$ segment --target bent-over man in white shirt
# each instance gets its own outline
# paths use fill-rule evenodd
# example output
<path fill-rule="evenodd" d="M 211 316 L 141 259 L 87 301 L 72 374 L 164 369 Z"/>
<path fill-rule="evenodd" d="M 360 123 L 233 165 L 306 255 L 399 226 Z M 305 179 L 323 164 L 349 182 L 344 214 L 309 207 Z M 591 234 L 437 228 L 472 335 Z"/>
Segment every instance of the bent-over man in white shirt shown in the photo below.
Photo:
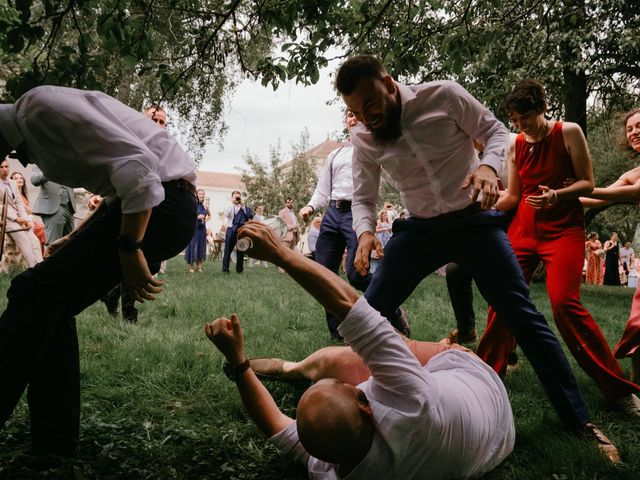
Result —
<path fill-rule="evenodd" d="M 345 282 L 332 272 L 305 257 L 285 248 L 268 227 L 250 221 L 238 233 L 251 238 L 253 246 L 248 253 L 255 258 L 275 263 L 286 271 L 340 321 L 339 332 L 372 372 L 369 379 L 356 386 L 333 379 L 322 379 L 304 393 L 298 405 L 296 421 L 284 415 L 251 369 L 244 355 L 243 336 L 238 317 L 221 318 L 205 326 L 206 333 L 226 357 L 225 373 L 236 382 L 243 402 L 258 427 L 269 436 L 281 453 L 291 455 L 306 465 L 310 478 L 387 479 L 433 479 L 470 478 L 490 471 L 509 455 L 514 446 L 515 432 L 511 409 L 505 389 L 497 374 L 472 353 L 450 349 L 433 357 L 423 368 L 390 324 Z"/>
<path fill-rule="evenodd" d="M 193 237 L 196 221 L 195 164 L 168 133 L 145 116 L 103 93 L 42 85 L 29 91 L 12 104 L 0 104 L 0 157 L 15 149 L 22 164 L 33 163 L 52 181 L 71 187 L 81 187 L 106 198 L 78 228 L 50 245 L 44 261 L 14 278 L 7 293 L 8 304 L 0 319 L 0 429 L 4 425 L 27 386 L 33 452 L 73 455 L 78 445 L 80 409 L 80 376 L 78 344 L 74 317 L 120 283 L 138 301 L 153 300 L 164 282 L 153 279 L 160 262 L 179 253 Z"/>

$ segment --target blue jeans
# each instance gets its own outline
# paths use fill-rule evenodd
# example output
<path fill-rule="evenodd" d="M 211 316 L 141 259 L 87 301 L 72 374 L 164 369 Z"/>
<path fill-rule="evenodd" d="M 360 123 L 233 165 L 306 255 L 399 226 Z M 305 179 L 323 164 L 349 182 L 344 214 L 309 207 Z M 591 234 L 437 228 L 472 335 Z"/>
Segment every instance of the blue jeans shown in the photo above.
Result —
<path fill-rule="evenodd" d="M 345 247 L 347 248 L 346 269 L 347 277 L 351 285 L 362 291 L 366 290 L 371 280 L 371 275 L 361 276 L 354 267 L 354 259 L 358 244 L 357 238 L 352 226 L 352 215 L 350 207 L 344 210 L 329 205 L 324 216 L 316 245 L 315 261 L 337 274 L 340 266 Z M 332 336 L 338 336 L 337 327 L 339 322 L 333 315 L 325 311 L 329 331 Z"/>
<path fill-rule="evenodd" d="M 424 278 L 441 266 L 449 262 L 457 263 L 471 274 L 484 298 L 509 325 L 525 355 L 529 360 L 561 420 L 570 427 L 579 427 L 589 421 L 589 415 L 575 378 L 560 344 L 548 325 L 543 315 L 537 311 L 530 298 L 528 286 L 504 230 L 506 219 L 505 213 L 489 210 L 454 219 L 441 218 L 396 220 L 393 225 L 393 236 L 386 245 L 384 261 L 380 264 L 365 295 L 370 304 L 384 315 L 391 312 L 404 302 Z"/>

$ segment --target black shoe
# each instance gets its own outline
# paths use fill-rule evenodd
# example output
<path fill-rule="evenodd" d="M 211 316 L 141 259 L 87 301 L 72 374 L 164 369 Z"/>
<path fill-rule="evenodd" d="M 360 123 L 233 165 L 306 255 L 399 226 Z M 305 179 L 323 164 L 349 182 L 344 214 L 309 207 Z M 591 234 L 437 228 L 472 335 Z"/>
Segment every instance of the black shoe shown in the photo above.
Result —
<path fill-rule="evenodd" d="M 409 338 L 411 337 L 411 330 L 408 321 L 408 316 L 406 310 L 402 305 L 396 311 L 392 318 L 388 319 L 394 328 L 403 335 Z"/>
<path fill-rule="evenodd" d="M 118 286 L 107 294 L 101 299 L 105 305 L 108 313 L 111 317 L 117 318 L 119 311 L 120 294 L 120 290 L 119 286 Z"/>
<path fill-rule="evenodd" d="M 123 320 L 128 323 L 134 324 L 137 323 L 138 319 L 137 313 L 133 315 L 123 315 Z"/>
<path fill-rule="evenodd" d="M 342 336 L 337 332 L 330 332 L 330 340 L 337 343 L 344 343 L 344 340 Z"/>

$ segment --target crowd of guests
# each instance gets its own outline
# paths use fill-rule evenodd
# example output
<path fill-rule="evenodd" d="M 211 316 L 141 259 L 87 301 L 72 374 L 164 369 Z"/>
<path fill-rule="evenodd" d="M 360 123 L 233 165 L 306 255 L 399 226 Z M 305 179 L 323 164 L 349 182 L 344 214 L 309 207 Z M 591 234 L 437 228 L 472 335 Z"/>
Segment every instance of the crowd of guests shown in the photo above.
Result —
<path fill-rule="evenodd" d="M 274 219 L 265 218 L 263 209 L 246 206 L 241 193 L 235 190 L 225 211 L 223 272 L 229 274 L 232 250 L 237 249 L 235 272 L 243 273 L 245 251 L 260 261 L 274 263 L 313 295 L 324 309 L 331 339 L 350 344 L 351 352 L 333 349 L 322 353 L 325 378 L 317 377 L 308 362 L 267 361 L 266 373 L 284 373 L 285 366 L 317 381 L 299 400 L 296 421 L 284 414 L 256 375 L 260 365 L 245 358 L 243 334 L 236 314 L 205 325 L 206 334 L 226 357 L 225 374 L 236 383 L 249 414 L 280 451 L 303 461 L 313 478 L 468 478 L 489 472 L 512 452 L 515 442 L 515 427 L 507 393 L 501 379 L 517 342 L 528 359 L 561 421 L 572 431 L 588 437 L 615 464 L 621 457 L 611 441 L 593 424 L 574 375 L 558 339 L 530 298 L 528 284 L 538 263 L 543 262 L 554 321 L 571 354 L 610 403 L 632 417 L 640 417 L 640 386 L 640 290 L 636 290 L 626 331 L 612 352 L 593 317 L 580 302 L 581 273 L 587 250 L 587 276 L 594 283 L 621 284 L 620 268 L 627 278 L 636 270 L 634 252 L 613 233 L 603 246 L 593 233 L 585 240 L 583 208 L 640 201 L 640 167 L 625 173 L 612 186 L 594 189 L 594 174 L 586 139 L 578 124 L 549 119 L 544 86 L 533 79 L 519 82 L 505 101 L 505 112 L 520 134 L 512 136 L 495 116 L 457 83 L 445 81 L 409 86 L 396 82 L 374 56 L 357 56 L 346 61 L 337 73 L 336 87 L 348 109 L 344 120 L 351 140 L 330 155 L 311 199 L 296 213 L 290 196 Z M 47 104 L 54 97 L 66 98 L 67 118 L 78 116 L 91 125 L 99 125 L 104 117 L 85 97 L 94 95 L 113 113 L 105 141 L 117 133 L 142 149 L 146 144 L 155 154 L 141 159 L 163 170 L 153 184 L 165 193 L 156 197 L 153 188 L 141 199 L 109 183 L 104 194 L 119 193 L 121 204 L 97 201 L 96 214 L 74 234 L 49 242 L 50 260 L 14 279 L 0 326 L 0 378 L 4 382 L 0 402 L 0 428 L 9 417 L 28 383 L 34 447 L 71 456 L 77 448 L 80 422 L 78 345 L 73 316 L 112 288 L 120 296 L 119 281 L 132 300 L 153 300 L 164 284 L 153 277 L 161 261 L 183 249 L 191 272 L 201 271 L 207 248 L 206 222 L 211 216 L 203 191 L 194 189 L 195 168 L 167 133 L 108 96 L 51 86 L 48 94 L 34 100 Z M 489 306 L 487 327 L 475 354 L 462 347 L 413 341 L 402 304 L 428 274 L 451 262 L 478 285 Z M 42 248 L 16 180 L 8 179 L 8 165 L 0 164 L 0 186 L 15 205 L 10 220 L 17 226 L 9 234 L 31 232 L 24 254 L 41 262 Z M 80 294 L 69 300 L 57 289 L 56 272 L 77 271 L 79 265 L 97 265 L 96 281 L 73 285 Z M 47 314 L 25 300 L 44 282 L 52 299 L 69 302 L 55 311 L 51 328 L 41 328 Z M 2 107 L 2 148 L 19 150 L 26 143 L 14 126 L 22 117 Z M 406 212 L 387 203 L 377 212 L 380 180 L 387 175 L 401 193 Z M 64 158 L 65 148 L 53 159 L 88 163 L 87 174 L 80 181 L 101 189 L 99 156 Z M 624 116 L 626 139 L 633 152 L 640 153 L 640 109 Z M 301 238 L 301 221 L 312 221 L 313 261 L 293 252 Z M 71 199 L 66 187 L 56 190 L 65 211 L 44 212 L 65 231 Z M 631 357 L 631 378 L 627 380 L 616 359 Z M 47 172 L 58 173 L 48 157 L 32 153 Z M 505 160 L 508 168 L 506 188 L 500 188 L 497 175 Z M 335 275 L 342 261 L 350 285 Z M 71 144 L 88 140 L 60 136 Z M 116 150 L 128 144 L 123 141 L 110 145 Z M 62 402 L 48 402 L 52 391 Z M 164 171 L 178 163 L 180 172 Z M 592 255 L 601 261 L 589 266 Z"/>
<path fill-rule="evenodd" d="M 640 270 L 640 261 L 631 245 L 631 241 L 621 242 L 617 232 L 612 232 L 611 236 L 603 245 L 599 239 L 599 235 L 595 232 L 591 232 L 587 237 L 585 244 L 585 263 L 584 272 L 586 284 L 619 286 L 623 285 L 631 288 L 637 287 Z"/>

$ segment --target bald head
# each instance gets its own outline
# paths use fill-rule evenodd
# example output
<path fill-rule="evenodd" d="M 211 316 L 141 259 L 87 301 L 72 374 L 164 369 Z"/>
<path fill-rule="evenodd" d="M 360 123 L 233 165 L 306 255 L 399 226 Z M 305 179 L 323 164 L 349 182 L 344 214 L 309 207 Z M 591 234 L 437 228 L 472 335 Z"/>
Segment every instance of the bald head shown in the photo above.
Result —
<path fill-rule="evenodd" d="M 325 379 L 320 381 L 307 390 L 300 400 L 297 410 L 297 427 L 301 443 L 310 454 L 319 459 L 327 462 L 340 464 L 355 459 L 361 460 L 370 448 L 373 438 L 374 429 L 371 417 L 371 410 L 363 393 L 355 387 L 341 382 L 335 379 Z"/>

